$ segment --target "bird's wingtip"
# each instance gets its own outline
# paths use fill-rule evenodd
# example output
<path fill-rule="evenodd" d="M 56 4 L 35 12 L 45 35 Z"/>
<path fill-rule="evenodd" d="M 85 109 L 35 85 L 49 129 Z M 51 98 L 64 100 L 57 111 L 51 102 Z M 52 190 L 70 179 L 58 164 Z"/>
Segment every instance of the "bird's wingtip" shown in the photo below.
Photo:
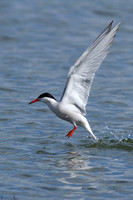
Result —
<path fill-rule="evenodd" d="M 113 19 L 110 23 L 110 25 L 112 25 L 114 21 Z"/>
<path fill-rule="evenodd" d="M 120 20 L 117 24 L 116 26 L 119 26 L 122 22 L 122 20 Z M 114 21 L 115 20 L 112 20 L 109 25 L 111 27 Z"/>

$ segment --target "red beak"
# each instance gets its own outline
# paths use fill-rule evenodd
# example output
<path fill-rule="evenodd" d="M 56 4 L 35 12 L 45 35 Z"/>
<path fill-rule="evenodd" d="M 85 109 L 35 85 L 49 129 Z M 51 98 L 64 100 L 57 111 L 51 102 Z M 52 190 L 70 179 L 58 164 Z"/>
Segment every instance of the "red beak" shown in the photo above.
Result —
<path fill-rule="evenodd" d="M 40 100 L 38 99 L 36 99 L 32 101 L 28 104 L 31 104 L 36 102 Z"/>

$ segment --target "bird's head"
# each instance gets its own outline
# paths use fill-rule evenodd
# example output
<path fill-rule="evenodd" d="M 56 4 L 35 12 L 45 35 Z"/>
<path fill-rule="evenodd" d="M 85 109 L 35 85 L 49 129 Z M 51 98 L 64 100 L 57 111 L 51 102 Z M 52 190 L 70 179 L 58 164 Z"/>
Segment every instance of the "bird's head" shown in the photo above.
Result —
<path fill-rule="evenodd" d="M 40 101 L 44 103 L 46 103 L 50 101 L 52 99 L 56 100 L 51 94 L 47 93 L 42 93 L 39 97 L 29 103 L 30 104 L 34 103 L 38 101 Z"/>

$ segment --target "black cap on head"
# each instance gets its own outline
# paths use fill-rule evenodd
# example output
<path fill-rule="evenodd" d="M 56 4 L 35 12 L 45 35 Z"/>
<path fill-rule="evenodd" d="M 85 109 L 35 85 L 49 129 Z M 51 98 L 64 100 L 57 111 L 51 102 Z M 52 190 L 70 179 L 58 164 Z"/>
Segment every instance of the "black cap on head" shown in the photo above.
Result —
<path fill-rule="evenodd" d="M 46 97 L 51 98 L 57 100 L 49 93 L 42 93 L 38 98 L 38 99 L 41 98 Z"/>

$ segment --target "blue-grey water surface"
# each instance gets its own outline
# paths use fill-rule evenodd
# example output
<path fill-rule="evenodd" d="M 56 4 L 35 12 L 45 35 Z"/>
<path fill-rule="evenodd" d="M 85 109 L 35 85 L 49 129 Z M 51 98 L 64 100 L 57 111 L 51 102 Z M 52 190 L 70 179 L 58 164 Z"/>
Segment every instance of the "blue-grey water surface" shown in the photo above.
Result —
<path fill-rule="evenodd" d="M 0 121 L 1 125 L 0 134 L 0 200 L 34 200 L 55 199 L 104 200 L 111 199 L 129 200 L 133 199 L 133 86 L 133 0 L 113 0 L 109 1 L 87 0 L 55 1 L 43 0 L 25 0 L 21 1 L 17 0 L 0 0 L 0 98 Z M 55 117 L 44 104 L 39 103 L 28 105 L 28 103 L 39 95 L 44 92 L 50 92 L 59 100 L 62 93 L 69 68 L 73 65 L 76 60 L 108 24 L 114 19 L 114 25 L 121 20 L 122 22 L 112 47 L 111 52 L 107 57 L 97 73 L 93 85 L 87 107 L 87 118 L 94 133 L 100 139 L 99 142 L 94 142 L 83 128 L 78 128 L 70 140 L 64 136 L 72 129 L 72 125 Z"/>

